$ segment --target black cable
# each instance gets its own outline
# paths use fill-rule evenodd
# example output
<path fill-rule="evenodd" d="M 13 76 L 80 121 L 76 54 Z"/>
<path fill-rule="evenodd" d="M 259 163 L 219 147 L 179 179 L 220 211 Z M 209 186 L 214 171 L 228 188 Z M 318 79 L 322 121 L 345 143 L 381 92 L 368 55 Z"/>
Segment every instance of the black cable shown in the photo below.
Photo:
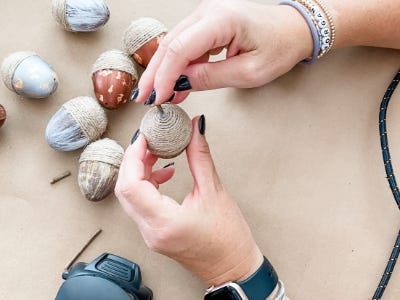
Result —
<path fill-rule="evenodd" d="M 388 142 L 386 124 L 386 115 L 389 102 L 400 80 L 400 69 L 389 86 L 382 100 L 380 108 L 379 119 L 379 129 L 381 146 L 384 164 L 389 184 L 398 208 L 400 209 L 400 193 L 393 170 Z M 375 300 L 380 300 L 390 280 L 393 271 L 400 253 L 400 231 L 399 232 L 395 244 L 379 284 L 372 299 Z"/>

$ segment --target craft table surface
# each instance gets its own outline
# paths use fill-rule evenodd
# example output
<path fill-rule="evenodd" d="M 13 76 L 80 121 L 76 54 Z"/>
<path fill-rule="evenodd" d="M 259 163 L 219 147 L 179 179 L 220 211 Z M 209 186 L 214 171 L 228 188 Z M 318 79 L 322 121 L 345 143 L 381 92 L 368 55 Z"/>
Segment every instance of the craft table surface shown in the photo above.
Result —
<path fill-rule="evenodd" d="M 400 227 L 399 213 L 385 177 L 378 135 L 378 114 L 381 98 L 400 64 L 400 51 L 361 47 L 335 51 L 312 66 L 300 65 L 284 76 L 260 88 L 243 90 L 229 89 L 194 93 L 181 105 L 191 117 L 205 113 L 207 124 L 206 133 L 217 168 L 227 189 L 238 202 L 263 252 L 273 263 L 292 300 L 370 299 L 380 279 Z M 103 51 L 122 47 L 122 34 L 133 19 L 146 16 L 157 18 L 171 28 L 196 7 L 199 1 L 157 0 L 140 1 L 124 0 L 107 0 L 112 15 L 107 25 L 97 32 L 84 34 L 66 32 L 57 25 L 51 15 L 51 1 L 2 0 L 0 4 L 0 60 L 15 51 L 34 50 L 53 66 L 61 79 L 57 92 L 46 100 L 25 99 L 0 86 L 0 102 L 6 109 L 9 117 L 0 131 L 0 300 L 53 299 L 62 281 L 61 274 L 66 264 L 99 227 L 104 231 L 83 254 L 79 261 L 89 262 L 103 252 L 109 252 L 137 262 L 141 266 L 144 283 L 154 290 L 154 300 L 174 300 L 202 299 L 204 285 L 174 261 L 148 251 L 134 223 L 126 215 L 113 195 L 99 203 L 92 203 L 84 199 L 77 184 L 78 160 L 82 150 L 65 153 L 54 150 L 47 145 L 44 135 L 47 122 L 63 103 L 76 96 L 93 95 L 90 70 L 93 63 Z M 118 111 L 108 111 L 109 125 L 105 136 L 114 139 L 126 148 L 147 109 L 143 105 L 129 104 Z M 400 89 L 394 95 L 388 111 L 388 133 L 395 173 L 400 175 Z M 160 189 L 179 201 L 191 190 L 192 182 L 184 156 L 176 158 L 176 176 Z M 387 289 L 384 300 L 400 299 L 400 266 L 398 266 Z M 69 169 L 73 175 L 54 185 L 50 185 L 51 178 Z M 159 167 L 171 161 L 161 160 Z"/>

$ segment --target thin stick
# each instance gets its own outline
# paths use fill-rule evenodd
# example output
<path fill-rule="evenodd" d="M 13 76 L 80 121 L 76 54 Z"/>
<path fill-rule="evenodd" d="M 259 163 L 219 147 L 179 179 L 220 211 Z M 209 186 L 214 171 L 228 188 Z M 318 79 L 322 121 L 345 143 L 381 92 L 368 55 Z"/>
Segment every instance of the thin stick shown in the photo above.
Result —
<path fill-rule="evenodd" d="M 96 233 L 89 239 L 81 249 L 67 265 L 66 264 L 65 270 L 69 270 L 71 267 L 79 257 L 86 249 L 97 237 L 102 231 L 102 229 L 98 229 Z"/>
<path fill-rule="evenodd" d="M 52 179 L 52 182 L 51 180 L 50 184 L 54 184 L 71 175 L 71 172 L 69 171 L 65 171 L 65 172 L 59 175 Z"/>
<path fill-rule="evenodd" d="M 157 105 L 157 108 L 162 115 L 164 115 L 164 111 L 162 107 L 160 106 L 162 105 Z"/>

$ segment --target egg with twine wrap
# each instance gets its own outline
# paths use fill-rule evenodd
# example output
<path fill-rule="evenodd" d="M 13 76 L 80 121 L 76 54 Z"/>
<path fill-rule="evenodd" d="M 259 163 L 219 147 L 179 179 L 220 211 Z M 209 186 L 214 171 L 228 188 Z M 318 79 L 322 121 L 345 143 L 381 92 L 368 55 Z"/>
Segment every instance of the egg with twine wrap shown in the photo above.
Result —
<path fill-rule="evenodd" d="M 167 27 L 164 24 L 157 20 L 152 18 L 141 18 L 132 22 L 125 32 L 124 35 L 123 41 L 125 48 L 129 55 L 131 55 L 136 62 L 143 67 L 147 67 L 147 66 L 158 47 L 162 39 L 168 31 Z"/>
<path fill-rule="evenodd" d="M 141 122 L 140 131 L 146 138 L 149 151 L 158 157 L 167 159 L 176 157 L 185 150 L 191 139 L 192 135 L 192 123 L 190 118 L 184 110 L 178 106 L 173 104 L 162 104 L 161 107 L 153 107 L 146 113 Z"/>
<path fill-rule="evenodd" d="M 48 144 L 54 149 L 62 151 L 72 151 L 83 147 L 100 138 L 105 131 L 107 126 L 107 117 L 104 110 L 97 101 L 97 100 L 91 97 L 77 97 L 66 102 L 62 106 L 53 116 L 48 123 L 46 130 L 46 139 Z"/>
<path fill-rule="evenodd" d="M 28 51 L 22 51 L 18 52 L 15 52 L 4 59 L 1 68 L 1 73 L 3 81 L 7 88 L 19 95 L 26 97 L 39 99 L 46 98 L 55 92 L 58 86 L 58 77 L 57 75 L 50 65 L 34 52 Z"/>
<path fill-rule="evenodd" d="M 79 161 L 78 183 L 81 191 L 87 200 L 94 201 L 100 201 L 109 195 L 114 189 L 117 181 L 118 173 L 124 154 L 124 150 L 118 143 L 110 139 L 106 138 L 92 143 L 87 146 L 81 155 Z"/>
<path fill-rule="evenodd" d="M 101 54 L 94 64 L 92 70 L 92 78 L 95 94 L 97 99 L 102 106 L 108 109 L 116 109 L 120 107 L 128 101 L 132 91 L 138 80 L 138 74 L 135 65 L 129 56 L 121 50 L 111 50 Z"/>
<path fill-rule="evenodd" d="M 52 14 L 57 23 L 62 26 L 65 30 L 75 32 L 91 32 L 97 30 L 108 22 L 110 14 L 107 4 L 104 0 L 52 0 Z"/>
<path fill-rule="evenodd" d="M 4 107 L 0 104 L 0 128 L 2 127 L 6 119 L 6 111 Z"/>

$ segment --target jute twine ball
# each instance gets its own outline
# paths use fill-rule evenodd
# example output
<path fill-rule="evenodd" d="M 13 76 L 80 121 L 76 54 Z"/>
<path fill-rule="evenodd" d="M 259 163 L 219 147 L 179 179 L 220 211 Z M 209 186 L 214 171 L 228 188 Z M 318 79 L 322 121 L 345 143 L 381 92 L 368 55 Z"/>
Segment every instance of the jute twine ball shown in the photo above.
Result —
<path fill-rule="evenodd" d="M 70 151 L 78 149 L 85 146 L 91 142 L 98 139 L 105 132 L 107 125 L 107 117 L 105 112 L 95 98 L 82 96 L 72 99 L 65 103 L 61 107 L 50 120 L 46 129 L 46 138 L 49 145 L 53 148 L 62 151 Z"/>
<path fill-rule="evenodd" d="M 0 104 L 0 129 L 4 123 L 6 119 L 6 111 L 4 107 Z"/>
<path fill-rule="evenodd" d="M 164 33 L 168 32 L 167 28 L 164 24 L 157 20 L 152 18 L 139 18 L 131 23 L 125 32 L 123 40 L 125 48 L 129 55 L 133 55 L 136 51 L 144 45 L 151 40 Z"/>
<path fill-rule="evenodd" d="M 190 118 L 184 110 L 178 106 L 173 104 L 162 104 L 161 106 L 164 113 L 161 113 L 157 107 L 153 107 L 146 113 L 141 122 L 140 131 L 145 137 L 147 141 L 149 151 L 158 157 L 167 159 L 175 157 L 185 150 L 191 139 L 192 133 L 192 123 Z"/>
<path fill-rule="evenodd" d="M 100 201 L 110 194 L 114 190 L 118 175 L 119 170 L 124 154 L 124 150 L 118 143 L 110 139 L 106 138 L 92 143 L 87 146 L 81 155 L 79 161 L 79 165 L 78 184 L 83 195 L 90 201 Z"/>

